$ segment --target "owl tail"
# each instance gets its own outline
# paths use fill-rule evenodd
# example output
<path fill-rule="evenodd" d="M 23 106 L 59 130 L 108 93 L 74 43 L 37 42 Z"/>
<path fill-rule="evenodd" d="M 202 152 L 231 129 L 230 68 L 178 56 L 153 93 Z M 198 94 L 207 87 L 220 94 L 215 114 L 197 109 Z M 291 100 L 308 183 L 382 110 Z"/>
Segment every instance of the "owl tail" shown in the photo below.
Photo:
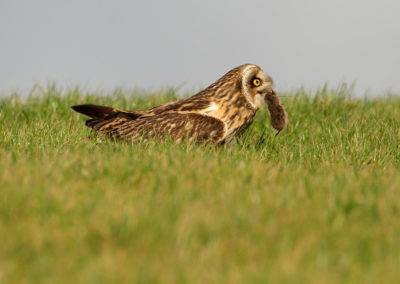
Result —
<path fill-rule="evenodd" d="M 90 117 L 92 118 L 103 119 L 108 119 L 116 117 L 124 117 L 128 118 L 135 119 L 142 115 L 141 111 L 125 111 L 110 107 L 98 105 L 90 104 L 86 104 L 82 105 L 77 105 L 70 107 L 75 111 Z"/>
<path fill-rule="evenodd" d="M 86 124 L 88 127 L 95 128 L 99 123 L 106 122 L 111 119 L 118 117 L 123 117 L 130 120 L 134 120 L 142 115 L 141 111 L 125 111 L 110 107 L 98 105 L 90 104 L 83 104 L 85 105 L 80 105 L 70 106 L 73 110 L 80 113 L 92 118 L 86 121 Z"/>

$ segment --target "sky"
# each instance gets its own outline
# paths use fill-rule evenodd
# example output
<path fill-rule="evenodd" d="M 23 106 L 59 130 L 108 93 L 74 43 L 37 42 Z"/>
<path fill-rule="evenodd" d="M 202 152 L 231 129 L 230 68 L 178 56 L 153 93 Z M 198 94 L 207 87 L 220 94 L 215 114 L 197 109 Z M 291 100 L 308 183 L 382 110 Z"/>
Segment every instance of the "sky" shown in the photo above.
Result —
<path fill-rule="evenodd" d="M 288 91 L 302 87 L 313 90 L 326 84 L 334 88 L 340 82 L 356 83 L 356 93 L 363 95 L 376 95 L 390 92 L 400 94 L 400 0 L 337 0 L 333 1 L 315 0 L 280 0 L 272 1 L 250 0 L 209 0 L 129 1 L 71 0 L 67 1 L 51 0 L 0 0 L 0 92 L 4 94 L 12 90 L 27 91 L 36 83 L 44 85 L 48 82 L 56 82 L 62 86 L 73 86 L 78 84 L 85 90 L 111 90 L 118 87 L 127 88 L 137 87 L 149 90 L 180 86 L 194 90 L 206 87 L 232 68 L 245 63 L 255 63 L 273 78 L 277 90 Z"/>

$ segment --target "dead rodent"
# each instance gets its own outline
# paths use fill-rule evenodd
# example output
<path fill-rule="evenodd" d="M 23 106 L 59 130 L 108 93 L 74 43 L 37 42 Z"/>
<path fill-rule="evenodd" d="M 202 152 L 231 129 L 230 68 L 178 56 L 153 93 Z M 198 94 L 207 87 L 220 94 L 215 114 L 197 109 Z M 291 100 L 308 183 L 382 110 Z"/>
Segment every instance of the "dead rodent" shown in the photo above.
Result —
<path fill-rule="evenodd" d="M 287 126 L 288 122 L 287 114 L 280 101 L 280 100 L 275 92 L 273 91 L 272 93 L 266 94 L 264 99 L 266 104 L 268 105 L 268 107 L 270 114 L 271 120 L 271 124 L 275 129 L 279 131 L 278 133 L 282 130 Z"/>

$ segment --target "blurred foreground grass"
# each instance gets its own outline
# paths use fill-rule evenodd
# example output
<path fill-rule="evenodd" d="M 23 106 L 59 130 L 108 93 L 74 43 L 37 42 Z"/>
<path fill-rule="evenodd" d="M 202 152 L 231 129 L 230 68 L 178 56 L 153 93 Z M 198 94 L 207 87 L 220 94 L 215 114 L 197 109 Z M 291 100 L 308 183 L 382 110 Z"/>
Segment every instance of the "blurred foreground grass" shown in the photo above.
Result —
<path fill-rule="evenodd" d="M 84 125 L 84 117 L 70 110 L 71 105 L 88 102 L 109 105 L 125 109 L 142 109 L 175 99 L 175 92 L 171 90 L 151 94 L 117 91 L 108 96 L 84 93 L 77 89 L 62 91 L 54 86 L 34 89 L 28 97 L 10 96 L 0 100 L 0 283 L 114 283 L 118 282 L 163 283 L 334 283 L 346 282 L 367 283 L 399 283 L 400 276 L 400 97 L 365 98 L 357 99 L 350 96 L 350 90 L 344 85 L 334 90 L 323 89 L 311 95 L 301 90 L 282 98 L 290 119 L 289 128 L 276 137 L 269 123 L 269 115 L 266 107 L 259 111 L 252 126 L 242 138 L 222 147 L 152 143 L 145 145 L 126 145 L 115 143 L 98 143 L 88 138 L 90 131 Z"/>

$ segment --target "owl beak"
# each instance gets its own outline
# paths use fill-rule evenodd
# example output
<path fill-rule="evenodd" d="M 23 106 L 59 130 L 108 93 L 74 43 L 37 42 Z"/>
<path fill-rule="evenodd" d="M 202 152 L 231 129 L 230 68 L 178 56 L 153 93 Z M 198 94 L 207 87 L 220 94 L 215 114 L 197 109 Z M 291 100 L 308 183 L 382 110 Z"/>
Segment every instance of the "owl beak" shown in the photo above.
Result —
<path fill-rule="evenodd" d="M 273 89 L 269 89 L 271 90 L 268 90 L 264 92 L 263 93 L 263 94 L 265 97 L 266 98 L 270 96 L 276 96 L 277 94 Z"/>
<path fill-rule="evenodd" d="M 277 98 L 277 93 L 272 89 L 269 90 L 264 93 L 264 99 L 265 103 L 269 104 L 267 103 L 275 100 L 273 99 L 276 98 Z"/>

